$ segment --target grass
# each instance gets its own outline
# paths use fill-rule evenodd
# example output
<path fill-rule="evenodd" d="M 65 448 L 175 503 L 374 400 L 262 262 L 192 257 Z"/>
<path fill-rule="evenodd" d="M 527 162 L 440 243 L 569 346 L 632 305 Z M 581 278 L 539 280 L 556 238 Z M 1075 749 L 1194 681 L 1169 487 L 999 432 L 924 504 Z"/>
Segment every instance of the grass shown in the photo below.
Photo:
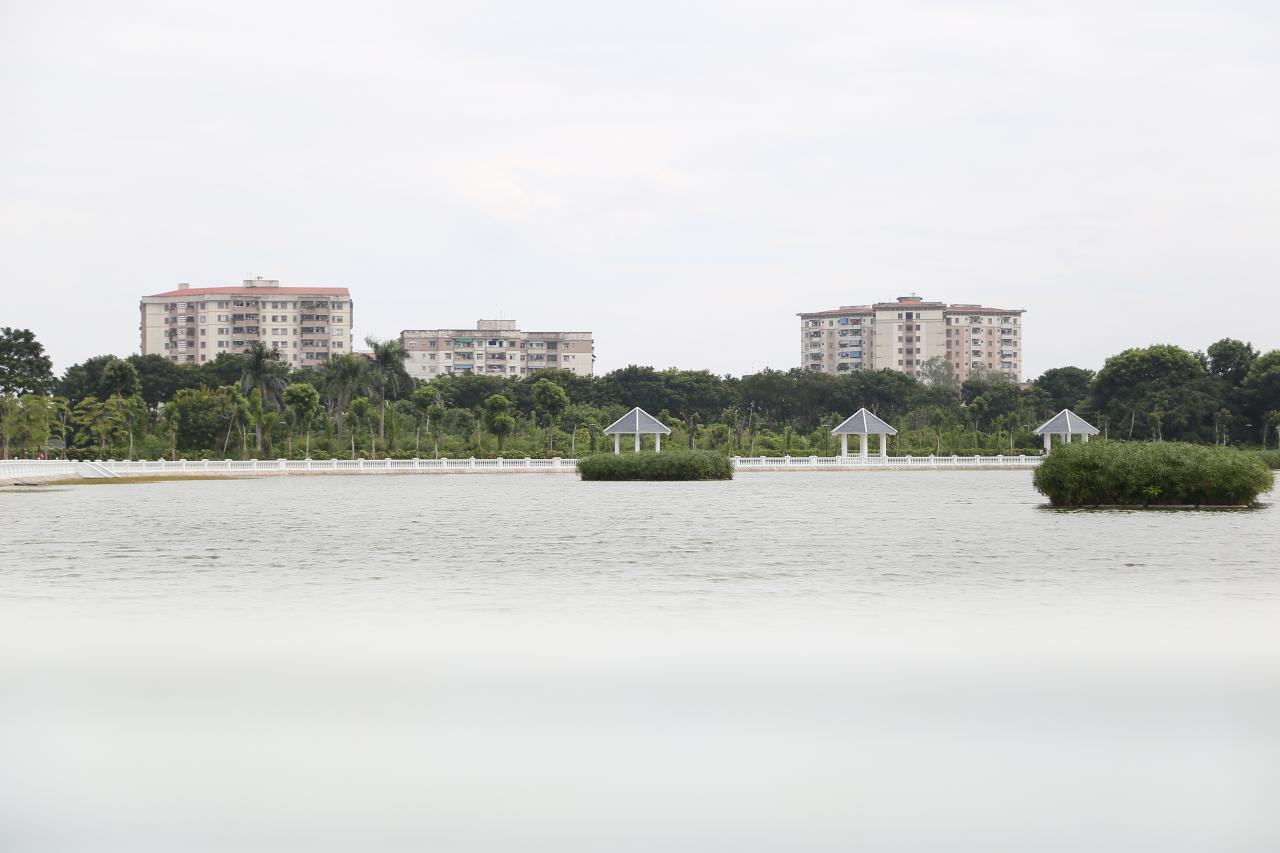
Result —
<path fill-rule="evenodd" d="M 688 481 L 733 479 L 732 464 L 727 457 L 717 452 L 701 450 L 617 455 L 608 453 L 597 454 L 581 459 L 577 465 L 583 481 Z"/>
<path fill-rule="evenodd" d="M 1228 448 L 1169 442 L 1146 443 L 1097 441 L 1056 447 L 1037 469 L 1033 479 L 1036 488 L 1057 507 L 1104 506 L 1248 506 L 1274 485 L 1274 474 L 1256 454 Z"/>

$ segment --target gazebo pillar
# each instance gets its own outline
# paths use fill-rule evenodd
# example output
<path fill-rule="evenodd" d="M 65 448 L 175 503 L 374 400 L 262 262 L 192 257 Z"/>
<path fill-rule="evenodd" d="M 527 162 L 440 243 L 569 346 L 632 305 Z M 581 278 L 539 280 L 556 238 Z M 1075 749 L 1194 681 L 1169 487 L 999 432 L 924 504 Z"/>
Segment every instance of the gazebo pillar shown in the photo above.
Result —
<path fill-rule="evenodd" d="M 1088 443 L 1089 439 L 1089 434 L 1087 433 L 1082 433 L 1082 443 Z"/>
<path fill-rule="evenodd" d="M 868 443 L 869 437 L 868 433 L 859 433 L 859 456 L 864 459 L 868 457 Z"/>
<path fill-rule="evenodd" d="M 843 433 L 840 435 L 841 443 L 841 457 L 848 457 L 848 435 Z"/>
<path fill-rule="evenodd" d="M 1044 449 L 1045 454 L 1051 451 L 1051 433 L 1045 432 L 1043 437 Z"/>
<path fill-rule="evenodd" d="M 637 431 L 634 437 L 634 453 L 640 453 L 641 449 L 641 434 Z"/>
<path fill-rule="evenodd" d="M 660 452 L 661 448 L 661 433 L 655 433 L 655 453 Z"/>
<path fill-rule="evenodd" d="M 879 436 L 879 443 L 880 457 L 883 459 L 887 459 L 887 443 L 888 435 L 882 432 Z"/>
<path fill-rule="evenodd" d="M 620 434 L 615 433 L 613 437 L 614 441 L 614 451 L 615 455 L 620 454 Z M 1046 440 L 1047 443 L 1047 437 Z"/>

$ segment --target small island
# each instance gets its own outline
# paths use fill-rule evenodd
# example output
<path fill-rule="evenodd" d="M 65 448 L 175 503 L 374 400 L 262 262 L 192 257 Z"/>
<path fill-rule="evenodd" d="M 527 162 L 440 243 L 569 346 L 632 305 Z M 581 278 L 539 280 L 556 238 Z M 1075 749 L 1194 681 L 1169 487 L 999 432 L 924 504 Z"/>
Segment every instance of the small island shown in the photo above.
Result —
<path fill-rule="evenodd" d="M 1054 449 L 1034 473 L 1034 485 L 1056 507 L 1118 506 L 1155 507 L 1185 506 L 1200 507 L 1238 507 L 1251 505 L 1274 485 L 1274 473 L 1257 455 L 1230 448 L 1175 442 L 1095 442 L 1063 445 Z"/>
<path fill-rule="evenodd" d="M 728 480 L 733 478 L 733 468 L 729 459 L 721 453 L 710 451 L 677 451 L 673 452 L 647 452 L 616 455 L 607 452 L 582 458 L 578 463 L 578 469 L 583 481 L 679 481 Z"/>

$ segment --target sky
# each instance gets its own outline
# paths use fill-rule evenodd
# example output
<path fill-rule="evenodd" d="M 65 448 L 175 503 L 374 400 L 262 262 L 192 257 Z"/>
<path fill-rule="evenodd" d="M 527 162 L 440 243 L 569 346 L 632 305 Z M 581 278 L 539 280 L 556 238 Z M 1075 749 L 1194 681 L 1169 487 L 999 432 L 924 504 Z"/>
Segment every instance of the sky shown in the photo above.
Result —
<path fill-rule="evenodd" d="M 540 3 L 38 2 L 0 1 L 0 324 L 33 329 L 60 369 L 97 354 L 138 352 L 138 297 L 176 287 L 233 285 L 253 276 L 352 289 L 356 336 L 394 337 L 403 328 L 464 328 L 480 318 L 512 317 L 525 329 L 594 331 L 600 372 L 642 363 L 736 374 L 799 364 L 799 313 L 902 296 L 1026 309 L 1024 373 L 1070 364 L 1094 368 L 1120 349 L 1160 342 L 1201 349 L 1225 335 L 1280 348 L 1280 5 L 1273 2 L 756 2 Z"/>

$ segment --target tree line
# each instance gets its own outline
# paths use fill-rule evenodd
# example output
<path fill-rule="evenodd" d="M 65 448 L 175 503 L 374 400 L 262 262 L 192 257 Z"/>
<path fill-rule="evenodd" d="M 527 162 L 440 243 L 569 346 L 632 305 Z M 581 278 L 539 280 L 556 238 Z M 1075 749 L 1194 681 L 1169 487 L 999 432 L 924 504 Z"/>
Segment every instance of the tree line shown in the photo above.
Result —
<path fill-rule="evenodd" d="M 0 329 L 0 456 L 91 458 L 330 458 L 436 456 L 567 456 L 612 449 L 601 430 L 634 405 L 653 413 L 674 431 L 667 444 L 741 455 L 833 455 L 839 448 L 829 430 L 863 405 L 900 429 L 893 441 L 896 454 L 1038 453 L 1033 429 L 1062 408 L 1073 408 L 1114 440 L 1174 440 L 1241 446 L 1280 446 L 1280 349 L 1262 354 L 1240 341 L 1225 338 L 1196 353 L 1169 344 L 1130 349 L 1111 357 L 1097 373 L 1078 367 L 1057 367 L 1022 385 L 991 372 L 957 382 L 941 359 L 926 364 L 919 379 L 890 370 L 861 370 L 835 376 L 801 369 L 769 370 L 734 378 L 703 371 L 630 366 L 593 378 L 548 368 L 521 378 L 458 373 L 418 382 L 405 372 L 406 354 L 397 340 L 368 339 L 370 355 L 337 354 L 317 370 L 290 370 L 270 347 L 254 341 L 245 351 L 196 365 L 177 365 L 158 355 L 90 358 L 55 377 L 43 348 L 29 330 Z"/>

